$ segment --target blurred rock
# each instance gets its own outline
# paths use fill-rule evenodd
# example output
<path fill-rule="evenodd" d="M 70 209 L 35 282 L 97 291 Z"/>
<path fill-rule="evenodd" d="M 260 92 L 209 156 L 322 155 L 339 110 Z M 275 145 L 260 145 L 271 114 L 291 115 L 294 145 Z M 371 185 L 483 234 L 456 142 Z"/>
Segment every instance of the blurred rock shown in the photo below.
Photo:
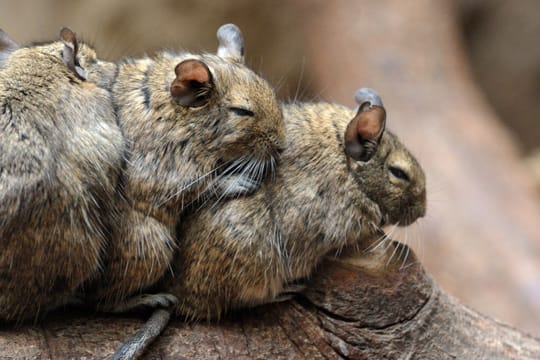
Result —
<path fill-rule="evenodd" d="M 475 76 L 493 107 L 501 115 L 503 120 L 515 133 L 521 142 L 524 150 L 529 151 L 540 144 L 540 0 L 518 0 L 514 1 L 496 0 L 461 0 L 460 2 L 465 43 Z"/>
<path fill-rule="evenodd" d="M 532 154 L 526 158 L 526 163 L 530 170 L 531 170 L 532 176 L 536 184 L 538 190 L 540 193 L 540 148 L 538 148 L 530 153 Z"/>

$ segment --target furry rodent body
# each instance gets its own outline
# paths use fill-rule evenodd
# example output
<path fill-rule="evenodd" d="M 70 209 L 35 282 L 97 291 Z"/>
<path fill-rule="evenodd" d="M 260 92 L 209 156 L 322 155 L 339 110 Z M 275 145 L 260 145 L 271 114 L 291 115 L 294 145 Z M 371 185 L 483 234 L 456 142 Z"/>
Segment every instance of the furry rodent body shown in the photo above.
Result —
<path fill-rule="evenodd" d="M 344 106 L 322 103 L 285 105 L 283 109 L 286 123 L 287 143 L 274 179 L 265 181 L 259 190 L 250 196 L 231 200 L 203 209 L 192 215 L 181 224 L 179 246 L 172 273 L 167 275 L 160 289 L 173 294 L 180 300 L 175 309 L 176 314 L 191 319 L 216 319 L 231 310 L 275 301 L 290 283 L 309 276 L 324 255 L 378 234 L 382 225 L 399 223 L 407 225 L 425 214 L 425 177 L 417 161 L 393 134 L 385 132 L 380 136 L 372 157 L 366 161 L 356 161 L 346 154 L 344 133 L 349 131 L 348 123 L 356 114 Z M 394 176 L 390 170 L 404 172 L 409 181 Z"/>
<path fill-rule="evenodd" d="M 217 54 L 193 54 L 186 52 L 162 52 L 151 58 L 128 59 L 115 64 L 99 62 L 87 64 L 81 60 L 90 77 L 112 93 L 119 125 L 127 142 L 126 160 L 122 176 L 122 192 L 116 200 L 122 215 L 114 227 L 102 278 L 94 283 L 94 295 L 101 309 L 123 311 L 122 303 L 133 295 L 143 293 L 159 279 L 169 268 L 175 249 L 176 229 L 185 208 L 200 200 L 238 196 L 254 191 L 266 175 L 274 168 L 285 138 L 282 113 L 274 92 L 267 82 L 243 64 L 243 42 L 239 30 L 234 25 L 226 25 L 217 32 L 220 43 Z M 141 305 L 153 305 L 145 302 L 144 297 Z M 225 35 L 222 29 L 229 27 Z"/>
<path fill-rule="evenodd" d="M 123 138 L 116 124 L 110 94 L 93 83 L 83 80 L 75 58 L 79 49 L 72 33 L 68 29 L 64 40 L 46 44 L 19 48 L 2 32 L 0 71 L 0 167 L 0 320 L 19 321 L 37 318 L 48 310 L 68 301 L 78 287 L 98 273 L 106 244 L 109 225 L 116 221 L 112 205 L 122 161 Z M 79 48 L 91 57 L 94 51 L 83 44 Z"/>
<path fill-rule="evenodd" d="M 91 47 L 78 43 L 73 32 L 61 33 L 62 41 L 22 49 L 0 31 L 0 45 L 2 124 L 7 131 L 2 134 L 0 186 L 2 225 L 0 232 L 0 319 L 22 321 L 73 300 L 74 296 L 95 299 L 101 309 L 116 311 L 116 305 L 154 284 L 170 266 L 177 224 L 185 207 L 202 198 L 238 196 L 255 190 L 268 172 L 273 171 L 285 137 L 282 115 L 273 90 L 266 82 L 243 64 L 243 40 L 239 29 L 229 23 L 218 30 L 218 55 L 164 52 L 154 57 L 113 63 L 100 61 Z M 155 306 L 171 299 L 159 295 L 130 303 Z"/>

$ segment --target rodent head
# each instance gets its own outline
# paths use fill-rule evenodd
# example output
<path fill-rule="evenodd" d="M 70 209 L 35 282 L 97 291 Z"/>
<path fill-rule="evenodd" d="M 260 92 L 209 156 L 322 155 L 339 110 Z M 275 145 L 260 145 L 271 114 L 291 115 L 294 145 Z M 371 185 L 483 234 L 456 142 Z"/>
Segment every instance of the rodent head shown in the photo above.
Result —
<path fill-rule="evenodd" d="M 57 41 L 33 44 L 31 48 L 45 54 L 49 54 L 61 59 L 67 67 L 77 78 L 83 81 L 87 80 L 96 84 L 99 88 L 109 89 L 115 73 L 116 67 L 115 63 L 102 60 L 98 57 L 94 48 L 86 42 L 79 41 L 76 34 L 70 29 L 65 27 L 60 30 L 60 37 Z M 3 54 L 8 54 L 19 48 L 1 29 L 0 32 L 0 68 L 6 56 Z"/>
<path fill-rule="evenodd" d="M 365 194 L 379 206 L 385 217 L 385 224 L 397 224 L 404 226 L 411 224 L 417 219 L 424 216 L 426 211 L 426 184 L 424 172 L 415 158 L 399 140 L 395 135 L 385 131 L 386 113 L 380 98 L 373 90 L 364 88 L 357 91 L 355 97 L 359 105 L 359 110 L 347 128 L 345 136 L 345 150 L 351 161 L 350 164 L 356 178 Z"/>
<path fill-rule="evenodd" d="M 79 63 L 80 53 L 84 52 L 84 57 L 90 57 L 92 52 L 95 59 L 95 52 L 90 48 L 85 45 L 82 46 L 83 50 L 82 52 L 74 32 L 68 28 L 61 28 L 60 35 L 60 40 L 48 43 L 40 44 L 32 46 L 32 48 L 42 53 L 49 54 L 62 59 L 63 62 L 66 66 L 75 76 L 81 80 L 86 80 L 87 76 L 86 72 Z M 21 48 L 18 44 L 11 39 L 3 30 L 0 30 L 0 67 L 3 66 L 5 61 L 10 54 Z"/>
<path fill-rule="evenodd" d="M 197 58 L 185 60 L 178 64 L 175 69 L 176 78 L 171 85 L 171 97 L 181 106 L 190 108 L 190 116 L 194 117 L 201 116 L 217 120 L 216 127 L 220 129 L 221 136 L 214 145 L 219 147 L 220 158 L 224 161 L 236 159 L 240 156 L 245 155 L 248 150 L 253 156 L 262 155 L 264 158 L 277 155 L 276 151 L 283 146 L 285 135 L 283 116 L 274 91 L 268 83 L 244 65 L 211 55 L 203 55 Z"/>
<path fill-rule="evenodd" d="M 275 161 L 285 142 L 285 129 L 283 115 L 273 88 L 262 78 L 244 65 L 244 50 L 242 34 L 234 24 L 228 24 L 220 27 L 217 33 L 219 44 L 217 55 L 208 54 L 189 57 L 176 65 L 174 72 L 176 76 L 170 87 L 170 95 L 179 107 L 185 108 L 189 111 L 188 116 L 195 121 L 207 121 L 207 127 L 214 131 L 208 143 L 208 150 L 219 155 L 219 161 L 225 163 L 242 159 L 260 164 L 269 164 Z M 245 169 L 242 165 L 238 169 Z"/>

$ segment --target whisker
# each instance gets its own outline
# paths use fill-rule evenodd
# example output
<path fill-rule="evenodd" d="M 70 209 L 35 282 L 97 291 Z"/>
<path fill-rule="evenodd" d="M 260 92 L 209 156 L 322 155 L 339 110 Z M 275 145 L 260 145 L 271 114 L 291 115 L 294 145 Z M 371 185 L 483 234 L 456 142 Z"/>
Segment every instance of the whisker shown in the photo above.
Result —
<path fill-rule="evenodd" d="M 202 203 L 198 207 L 196 211 L 198 211 L 207 205 L 210 200 L 217 198 L 216 202 L 211 207 L 214 208 L 225 194 L 227 192 L 220 192 L 218 184 L 220 180 L 227 176 L 227 175 L 235 172 L 235 171 L 243 166 L 245 159 L 245 157 L 233 161 L 228 163 L 229 165 L 221 174 L 217 176 L 213 182 L 209 185 L 209 189 L 201 194 L 198 194 L 197 198 L 191 203 L 199 201 L 202 197 L 206 197 Z"/>
<path fill-rule="evenodd" d="M 420 261 L 424 262 L 423 261 L 425 257 L 425 245 L 422 241 L 422 236 L 421 238 L 422 231 L 422 227 L 424 223 L 423 221 L 417 223 L 415 228 L 416 232 L 416 241 L 418 245 L 417 247 L 419 254 L 418 254 Z"/>
<path fill-rule="evenodd" d="M 274 180 L 275 180 L 276 170 L 276 161 L 274 157 L 272 155 L 270 162 L 270 167 L 271 179 Z"/>
<path fill-rule="evenodd" d="M 397 228 L 398 224 L 396 224 L 392 226 L 388 233 L 383 233 L 382 240 L 383 241 L 379 241 L 378 245 L 372 249 L 368 251 L 374 252 L 375 251 L 383 245 L 390 239 L 390 240 L 394 233 Z M 384 252 L 383 250 L 383 254 L 386 253 L 388 246 L 386 246 Z"/>
<path fill-rule="evenodd" d="M 400 269 L 404 269 L 403 268 L 406 262 L 406 258 L 403 258 L 403 254 L 404 252 L 406 253 L 408 252 L 410 247 L 409 246 L 408 242 L 409 238 L 409 228 L 408 228 L 406 229 L 405 230 L 405 237 L 401 247 L 402 247 L 398 256 L 398 259 L 403 259 Z"/>
<path fill-rule="evenodd" d="M 381 257 L 387 254 L 388 251 L 393 242 L 392 243 L 392 238 L 388 237 L 386 239 L 384 248 L 382 250 L 381 254 L 379 256 Z"/>
<path fill-rule="evenodd" d="M 397 251 L 402 245 L 401 243 L 397 242 L 390 243 L 393 244 L 394 244 L 394 249 L 391 254 L 386 263 L 386 267 L 388 267 Z"/>
<path fill-rule="evenodd" d="M 293 102 L 295 102 L 297 101 L 300 94 L 300 90 L 302 81 L 304 75 L 305 65 L 305 58 L 303 58 L 302 61 L 300 72 L 296 89 Z"/>
<path fill-rule="evenodd" d="M 374 244 L 372 244 L 363 251 L 365 252 L 373 252 L 377 250 L 386 240 L 388 238 L 386 233 L 383 232 L 381 236 L 377 237 L 379 238 L 372 243 Z"/>
<path fill-rule="evenodd" d="M 410 247 L 407 247 L 405 255 L 405 259 L 404 260 L 401 268 L 399 269 L 404 270 L 408 268 L 408 267 L 413 265 L 413 263 L 405 265 L 408 258 L 410 251 Z"/>

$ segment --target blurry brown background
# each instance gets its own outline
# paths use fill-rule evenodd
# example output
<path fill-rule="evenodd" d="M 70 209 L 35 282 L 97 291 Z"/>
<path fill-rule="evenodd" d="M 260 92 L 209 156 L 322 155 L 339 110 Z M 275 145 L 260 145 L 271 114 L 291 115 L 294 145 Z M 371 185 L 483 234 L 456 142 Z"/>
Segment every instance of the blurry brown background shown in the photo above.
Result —
<path fill-rule="evenodd" d="M 0 27 L 21 43 L 55 38 L 62 26 L 68 25 L 85 40 L 93 43 L 102 58 L 113 60 L 123 56 L 137 56 L 163 48 L 215 51 L 216 45 L 215 32 L 222 23 L 234 22 L 244 31 L 248 63 L 278 87 L 283 99 L 321 99 L 353 105 L 352 94 L 357 87 L 370 86 L 381 92 L 389 113 L 388 125 L 411 147 L 425 167 L 428 179 L 429 215 L 420 224 L 398 234 L 397 238 L 412 245 L 423 262 L 445 289 L 478 310 L 526 330 L 540 334 L 540 202 L 535 188 L 540 178 L 540 36 L 540 1 L 530 0 L 399 1 L 257 1 L 241 0 L 217 1 L 187 0 L 119 1 L 18 0 L 1 2 L 0 7 Z"/>

